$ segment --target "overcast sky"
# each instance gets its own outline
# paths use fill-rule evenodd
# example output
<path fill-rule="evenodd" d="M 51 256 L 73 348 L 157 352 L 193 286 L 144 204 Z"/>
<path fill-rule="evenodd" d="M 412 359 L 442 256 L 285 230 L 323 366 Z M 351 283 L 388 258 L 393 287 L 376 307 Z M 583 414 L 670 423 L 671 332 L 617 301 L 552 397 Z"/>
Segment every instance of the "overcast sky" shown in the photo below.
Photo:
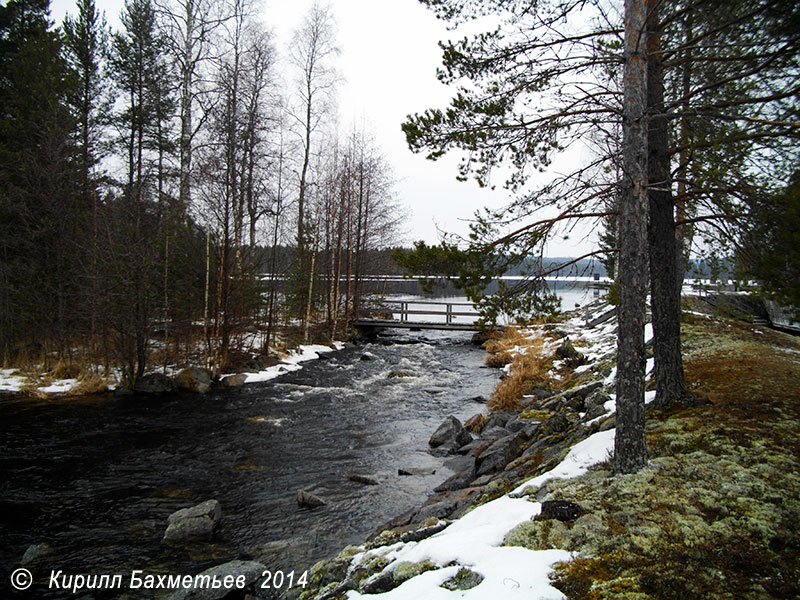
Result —
<path fill-rule="evenodd" d="M 338 94 L 341 125 L 346 130 L 355 124 L 373 132 L 377 143 L 394 169 L 398 199 L 406 208 L 409 217 L 405 239 L 407 243 L 419 239 L 432 243 L 439 240 L 437 228 L 464 235 L 469 232 L 467 222 L 478 208 L 485 206 L 496 208 L 504 205 L 509 199 L 499 184 L 496 191 L 478 188 L 476 182 L 456 182 L 457 156 L 447 156 L 434 163 L 408 150 L 400 125 L 408 115 L 429 108 L 446 106 L 452 91 L 438 82 L 435 75 L 441 56 L 437 41 L 457 37 L 417 0 L 331 0 L 329 4 L 336 22 L 338 42 L 341 52 L 338 68 L 342 78 Z M 262 21 L 274 32 L 277 50 L 283 57 L 293 31 L 299 26 L 314 0 L 263 0 Z M 577 238 L 572 241 L 550 244 L 548 255 L 578 255 L 590 250 L 588 245 Z M 97 9 L 105 12 L 110 25 L 118 29 L 123 0 L 96 0 Z M 75 13 L 75 0 L 52 0 L 52 17 L 60 24 L 66 12 Z"/>

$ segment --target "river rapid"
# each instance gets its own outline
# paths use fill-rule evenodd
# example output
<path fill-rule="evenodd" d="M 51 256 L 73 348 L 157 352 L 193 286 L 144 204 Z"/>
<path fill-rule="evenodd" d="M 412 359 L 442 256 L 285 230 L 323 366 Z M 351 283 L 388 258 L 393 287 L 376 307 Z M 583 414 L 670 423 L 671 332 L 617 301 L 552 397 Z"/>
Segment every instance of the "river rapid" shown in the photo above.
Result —
<path fill-rule="evenodd" d="M 357 543 L 386 520 L 424 501 L 430 490 L 453 473 L 429 449 L 426 440 L 448 414 L 464 419 L 485 407 L 475 397 L 488 397 L 497 382 L 498 372 L 484 367 L 485 351 L 471 345 L 469 332 L 389 332 L 374 342 L 334 352 L 276 380 L 203 395 L 173 395 L 157 398 L 85 398 L 45 400 L 3 399 L 0 432 L 0 551 L 2 590 L 6 592 L 10 576 L 30 544 L 48 543 L 52 552 L 33 567 L 35 587 L 14 597 L 58 598 L 74 596 L 45 588 L 51 568 L 67 573 L 126 574 L 137 568 L 149 573 L 192 574 L 234 558 L 259 557 L 271 570 L 303 570 L 349 543 Z M 220 501 L 224 517 L 214 541 L 175 549 L 161 543 L 170 513 L 212 498 Z M 295 495 L 302 488 L 327 500 L 327 506 L 312 510 L 298 508 Z M 352 472 L 378 479 L 379 485 L 367 486 L 345 478 Z M 416 475 L 398 476 L 398 469 L 413 470 Z"/>

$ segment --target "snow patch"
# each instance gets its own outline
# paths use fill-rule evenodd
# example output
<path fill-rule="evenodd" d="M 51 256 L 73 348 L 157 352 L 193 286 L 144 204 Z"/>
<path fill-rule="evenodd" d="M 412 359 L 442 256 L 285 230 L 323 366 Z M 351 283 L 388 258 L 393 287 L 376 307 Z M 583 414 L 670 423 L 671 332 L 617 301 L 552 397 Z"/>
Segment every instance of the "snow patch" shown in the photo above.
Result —
<path fill-rule="evenodd" d="M 580 476 L 586 473 L 589 467 L 607 460 L 614 450 L 615 428 L 596 433 L 573 446 L 562 462 L 553 469 L 543 474 L 533 478 L 523 483 L 510 493 L 517 496 L 527 488 L 531 487 L 538 488 L 550 479 L 567 479 Z"/>
<path fill-rule="evenodd" d="M 367 596 L 389 600 L 448 599 L 455 597 L 476 600 L 486 600 L 498 598 L 536 598 L 544 600 L 561 600 L 565 596 L 550 584 L 548 575 L 554 563 L 571 559 L 573 554 L 562 550 L 533 551 L 524 548 L 500 546 L 509 530 L 541 513 L 541 503 L 504 496 L 474 509 L 441 532 L 422 541 L 401 544 L 384 556 L 392 563 L 385 570 L 391 570 L 400 562 L 429 560 L 442 567 L 454 563 L 458 565 L 427 572 L 411 579 L 389 592 Z M 462 565 L 482 575 L 484 579 L 477 587 L 455 594 L 439 586 L 457 573 Z M 364 597 L 360 593 L 351 591 L 347 595 L 350 600 Z"/>

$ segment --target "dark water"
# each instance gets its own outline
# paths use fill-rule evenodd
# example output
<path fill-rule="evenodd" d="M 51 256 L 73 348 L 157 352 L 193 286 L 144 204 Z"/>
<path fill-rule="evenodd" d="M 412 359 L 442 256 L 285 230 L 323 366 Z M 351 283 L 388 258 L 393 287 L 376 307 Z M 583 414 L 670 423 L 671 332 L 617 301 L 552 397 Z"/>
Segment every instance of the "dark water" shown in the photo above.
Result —
<path fill-rule="evenodd" d="M 483 407 L 471 398 L 489 394 L 496 383 L 497 372 L 483 367 L 485 352 L 470 345 L 468 333 L 411 333 L 412 344 L 376 343 L 336 352 L 278 380 L 204 396 L 175 395 L 157 399 L 4 400 L 0 402 L 0 597 L 75 597 L 45 589 L 51 568 L 69 573 L 126 574 L 137 568 L 149 573 L 192 574 L 230 559 L 259 555 L 271 569 L 304 569 L 349 543 L 358 543 L 379 524 L 423 501 L 431 488 L 451 474 L 428 450 L 427 438 L 448 413 L 464 419 Z M 211 498 L 220 500 L 224 516 L 215 542 L 178 550 L 160 544 L 168 514 Z M 50 543 L 53 552 L 33 568 L 35 586 L 26 592 L 10 592 L 9 579 L 29 544 Z M 329 505 L 317 510 L 299 510 L 295 499 L 298 488 L 308 490 L 326 499 Z M 364 486 L 344 478 L 347 473 L 367 474 L 379 480 L 379 486 Z M 428 468 L 437 474 L 399 477 L 397 468 Z M 374 360 L 359 360 L 368 351 Z"/>

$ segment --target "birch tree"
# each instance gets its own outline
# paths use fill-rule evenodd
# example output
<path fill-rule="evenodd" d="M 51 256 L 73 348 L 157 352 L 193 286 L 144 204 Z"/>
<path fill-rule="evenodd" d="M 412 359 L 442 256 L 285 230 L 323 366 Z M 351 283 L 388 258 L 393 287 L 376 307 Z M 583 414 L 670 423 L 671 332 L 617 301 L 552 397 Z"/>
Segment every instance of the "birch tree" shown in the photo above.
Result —
<path fill-rule="evenodd" d="M 296 33 L 290 48 L 290 60 L 296 72 L 296 97 L 290 112 L 301 147 L 302 156 L 299 161 L 297 202 L 297 253 L 295 273 L 295 302 L 301 314 L 305 313 L 308 303 L 312 300 L 308 296 L 309 279 L 314 277 L 309 250 L 312 243 L 313 233 L 309 203 L 310 170 L 317 136 L 332 105 L 336 79 L 333 60 L 339 51 L 335 43 L 334 25 L 329 9 L 315 2 Z"/>

